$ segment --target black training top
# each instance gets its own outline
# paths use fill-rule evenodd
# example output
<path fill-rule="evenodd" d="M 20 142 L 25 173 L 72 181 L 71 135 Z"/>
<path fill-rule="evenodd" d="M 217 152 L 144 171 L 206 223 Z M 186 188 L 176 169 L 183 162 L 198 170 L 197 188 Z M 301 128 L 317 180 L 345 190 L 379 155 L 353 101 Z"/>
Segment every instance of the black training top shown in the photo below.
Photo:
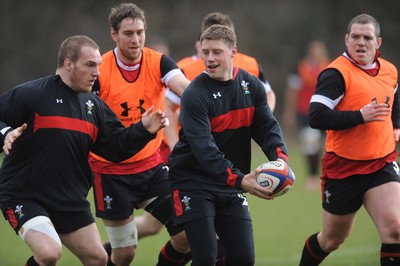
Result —
<path fill-rule="evenodd" d="M 182 105 L 180 115 L 180 121 L 182 125 L 179 142 L 175 146 L 169 157 L 171 186 L 175 189 L 186 190 L 199 189 L 211 191 L 238 191 L 244 175 L 250 172 L 251 162 L 251 139 L 253 138 L 262 149 L 270 161 L 279 158 L 287 159 L 287 153 L 280 126 L 271 111 L 267 103 L 265 90 L 263 85 L 258 78 L 239 68 L 234 68 L 234 76 L 232 80 L 222 82 L 212 79 L 205 71 L 192 81 L 182 96 Z"/>
<path fill-rule="evenodd" d="M 0 172 L 0 203 L 3 210 L 18 199 L 31 199 L 46 205 L 50 210 L 65 211 L 86 211 L 89 207 L 86 197 L 92 184 L 92 175 L 88 160 L 89 151 L 92 151 L 109 160 L 115 162 L 127 159 L 144 147 L 146 143 L 156 136 L 146 130 L 141 122 L 126 128 L 104 102 L 97 96 L 92 93 L 76 93 L 65 84 L 58 75 L 52 75 L 22 84 L 0 96 L 0 140 L 3 146 L 5 136 L 9 131 L 20 126 L 24 123 L 28 125 L 27 129 L 14 143 L 9 155 L 5 156 Z"/>

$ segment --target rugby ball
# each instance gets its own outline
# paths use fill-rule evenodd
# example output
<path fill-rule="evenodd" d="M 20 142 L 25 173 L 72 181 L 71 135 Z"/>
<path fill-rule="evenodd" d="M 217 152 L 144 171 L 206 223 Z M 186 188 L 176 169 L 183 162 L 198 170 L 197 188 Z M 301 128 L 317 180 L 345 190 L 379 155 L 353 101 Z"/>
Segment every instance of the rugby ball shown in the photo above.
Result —
<path fill-rule="evenodd" d="M 256 178 L 259 184 L 264 187 L 271 189 L 273 191 L 272 195 L 275 197 L 279 197 L 288 192 L 292 189 L 295 181 L 295 176 L 293 172 L 287 164 L 284 161 L 279 160 L 275 161 L 271 161 L 261 165 L 262 171 Z"/>

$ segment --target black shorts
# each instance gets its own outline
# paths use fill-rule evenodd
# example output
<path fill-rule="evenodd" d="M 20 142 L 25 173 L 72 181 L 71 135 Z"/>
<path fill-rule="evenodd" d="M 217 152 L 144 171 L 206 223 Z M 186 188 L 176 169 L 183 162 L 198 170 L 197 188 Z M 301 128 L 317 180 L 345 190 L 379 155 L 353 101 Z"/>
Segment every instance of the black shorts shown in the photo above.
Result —
<path fill-rule="evenodd" d="M 174 220 L 174 224 L 177 225 L 206 216 L 212 216 L 225 217 L 229 220 L 238 218 L 251 220 L 249 212 L 247 198 L 242 194 L 244 193 L 209 192 L 197 190 L 198 191 L 185 191 L 173 190 Z"/>
<path fill-rule="evenodd" d="M 329 179 L 329 177 L 322 180 L 322 203 L 323 209 L 330 213 L 338 215 L 344 215 L 356 212 L 362 207 L 364 194 L 370 189 L 389 182 L 400 182 L 399 168 L 396 162 L 394 162 L 387 165 L 378 171 L 367 175 L 355 175 L 342 179 Z"/>
<path fill-rule="evenodd" d="M 10 224 L 13 228 L 17 234 L 22 225 L 29 220 L 37 216 L 45 216 L 49 218 L 53 224 L 58 234 L 65 234 L 70 233 L 86 226 L 95 222 L 94 218 L 90 210 L 86 211 L 78 212 L 66 212 L 50 211 L 44 206 L 34 201 L 28 200 L 22 200 L 6 209 L 3 213 L 5 218 Z"/>
<path fill-rule="evenodd" d="M 126 219 L 133 214 L 134 210 L 142 208 L 140 204 L 150 199 L 158 197 L 144 208 L 163 224 L 165 225 L 170 235 L 174 235 L 184 229 L 175 228 L 172 224 L 173 212 L 171 204 L 171 189 L 168 180 L 168 168 L 165 164 L 161 164 L 153 168 L 143 172 L 129 175 L 117 175 L 101 174 L 95 173 L 94 192 L 96 211 L 96 216 L 103 219 L 114 220 L 121 220 Z"/>

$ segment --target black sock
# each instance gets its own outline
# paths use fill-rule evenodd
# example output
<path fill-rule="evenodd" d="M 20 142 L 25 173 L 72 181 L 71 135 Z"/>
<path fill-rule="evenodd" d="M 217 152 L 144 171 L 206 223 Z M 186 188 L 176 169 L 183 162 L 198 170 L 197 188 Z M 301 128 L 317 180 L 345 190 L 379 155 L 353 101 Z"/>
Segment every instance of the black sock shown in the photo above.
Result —
<path fill-rule="evenodd" d="M 225 249 L 223 245 L 221 240 L 218 237 L 217 242 L 217 247 L 218 249 L 216 265 L 218 266 L 221 265 L 225 265 L 226 263 L 226 258 Z"/>
<path fill-rule="evenodd" d="M 381 266 L 385 266 L 400 265 L 400 244 L 382 244 L 381 248 L 380 257 Z"/>
<path fill-rule="evenodd" d="M 39 265 L 35 260 L 33 256 L 31 256 L 27 261 L 25 265 L 26 266 L 39 266 Z"/>
<path fill-rule="evenodd" d="M 170 239 L 164 246 L 160 252 L 159 254 L 157 266 L 173 266 L 171 265 L 178 266 L 182 266 L 186 264 L 187 262 L 191 260 L 190 252 L 186 254 L 181 253 L 175 250 L 172 245 Z"/>
<path fill-rule="evenodd" d="M 105 242 L 104 241 L 103 246 L 106 251 L 108 255 L 107 266 L 115 266 L 115 264 L 113 264 L 111 260 L 111 256 L 112 248 L 110 243 L 109 242 Z"/>
<path fill-rule="evenodd" d="M 192 260 L 191 253 L 192 252 L 189 252 L 185 254 L 185 257 L 181 265 L 185 265 L 190 261 Z"/>
<path fill-rule="evenodd" d="M 319 233 L 312 235 L 307 239 L 303 249 L 302 255 L 299 266 L 310 266 L 319 265 L 325 258 L 325 257 L 329 255 L 329 253 L 323 251 L 319 244 L 317 239 L 317 235 Z"/>

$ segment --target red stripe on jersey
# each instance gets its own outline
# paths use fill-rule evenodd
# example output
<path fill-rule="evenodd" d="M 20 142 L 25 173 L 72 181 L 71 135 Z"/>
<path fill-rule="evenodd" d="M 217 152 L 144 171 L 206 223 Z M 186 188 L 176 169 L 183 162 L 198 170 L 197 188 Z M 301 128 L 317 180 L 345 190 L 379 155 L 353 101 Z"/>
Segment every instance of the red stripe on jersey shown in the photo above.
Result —
<path fill-rule="evenodd" d="M 284 154 L 281 148 L 277 148 L 278 159 L 279 158 L 285 159 L 283 160 L 286 161 L 287 164 L 289 159 L 288 156 L 285 154 Z"/>
<path fill-rule="evenodd" d="M 94 184 L 95 194 L 96 206 L 99 211 L 105 211 L 104 204 L 104 196 L 102 186 L 101 174 L 95 173 L 94 174 Z"/>
<path fill-rule="evenodd" d="M 173 193 L 173 197 L 175 213 L 176 216 L 180 216 L 184 213 L 183 212 L 181 201 L 179 195 L 179 190 L 174 190 Z"/>
<path fill-rule="evenodd" d="M 40 129 L 47 128 L 56 128 L 68 130 L 78 131 L 89 135 L 94 140 L 96 140 L 98 132 L 98 128 L 92 124 L 86 121 L 78 119 L 59 116 L 41 116 L 35 113 L 34 132 Z"/>
<path fill-rule="evenodd" d="M 396 257 L 396 258 L 400 257 L 400 253 L 398 252 L 381 252 L 380 255 L 381 258 L 392 257 Z"/>
<path fill-rule="evenodd" d="M 238 67 L 234 67 L 233 70 L 233 75 L 232 79 L 233 81 L 236 77 L 239 71 L 239 68 Z"/>
<path fill-rule="evenodd" d="M 233 174 L 231 169 L 229 168 L 227 168 L 228 175 L 227 184 L 232 187 L 234 187 L 236 183 L 237 179 L 238 176 L 235 174 Z"/>
<path fill-rule="evenodd" d="M 163 162 L 159 149 L 157 152 L 145 159 L 133 162 L 125 163 L 118 163 L 104 162 L 94 158 L 92 154 L 89 155 L 89 162 L 92 168 L 92 171 L 98 173 L 116 175 L 126 175 L 127 172 L 134 174 L 146 171 L 157 166 L 158 165 Z"/>
<path fill-rule="evenodd" d="M 15 230 L 18 224 L 17 219 L 14 212 L 12 208 L 8 208 L 6 211 L 7 217 L 8 215 L 8 220 L 11 225 L 13 228 Z"/>
<path fill-rule="evenodd" d="M 254 107 L 250 107 L 248 108 L 236 110 L 233 110 L 225 114 L 215 117 L 210 120 L 211 128 L 213 132 L 222 132 L 227 129 L 235 129 L 246 126 L 250 126 L 253 120 L 254 112 Z"/>

